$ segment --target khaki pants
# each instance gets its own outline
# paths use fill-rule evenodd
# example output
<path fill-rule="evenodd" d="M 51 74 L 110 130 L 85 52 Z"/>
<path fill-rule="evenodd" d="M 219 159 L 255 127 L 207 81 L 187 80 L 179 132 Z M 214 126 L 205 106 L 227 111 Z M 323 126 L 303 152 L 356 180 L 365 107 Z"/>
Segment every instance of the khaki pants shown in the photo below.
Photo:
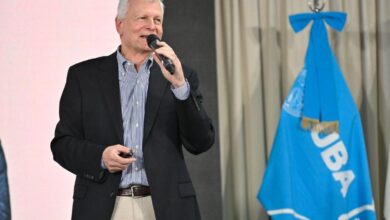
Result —
<path fill-rule="evenodd" d="M 142 197 L 138 198 L 134 198 L 129 196 L 117 196 L 111 220 L 155 220 L 155 216 L 151 198 L 151 196 Z"/>

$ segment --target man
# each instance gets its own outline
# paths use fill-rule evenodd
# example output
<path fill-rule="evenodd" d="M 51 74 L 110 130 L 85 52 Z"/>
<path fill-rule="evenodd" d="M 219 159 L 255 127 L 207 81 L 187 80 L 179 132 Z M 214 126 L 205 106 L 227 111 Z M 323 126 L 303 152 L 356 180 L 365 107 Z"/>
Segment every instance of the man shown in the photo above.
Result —
<path fill-rule="evenodd" d="M 4 154 L 1 143 L 1 140 L 0 142 L 0 219 L 3 220 L 7 220 L 11 219 L 10 204 L 9 197 L 9 193 L 7 177 L 7 171 L 6 162 Z"/>
<path fill-rule="evenodd" d="M 54 159 L 62 166 L 77 176 L 74 187 L 72 219 L 132 219 L 184 220 L 201 219 L 193 187 L 184 161 L 182 145 L 191 153 L 198 154 L 208 150 L 214 142 L 214 133 L 211 121 L 202 107 L 201 102 L 202 97 L 198 89 L 198 79 L 194 71 L 182 65 L 172 48 L 164 42 L 158 42 L 159 47 L 154 54 L 147 44 L 146 37 L 151 34 L 156 34 L 161 40 L 164 6 L 160 0 L 120 0 L 116 21 L 116 28 L 121 40 L 121 45 L 116 52 L 109 56 L 89 60 L 70 67 L 65 87 L 60 102 L 60 118 L 51 147 Z M 171 59 L 175 67 L 175 72 L 171 75 L 163 66 L 156 53 Z M 130 157 L 125 155 L 130 152 L 134 154 Z"/>

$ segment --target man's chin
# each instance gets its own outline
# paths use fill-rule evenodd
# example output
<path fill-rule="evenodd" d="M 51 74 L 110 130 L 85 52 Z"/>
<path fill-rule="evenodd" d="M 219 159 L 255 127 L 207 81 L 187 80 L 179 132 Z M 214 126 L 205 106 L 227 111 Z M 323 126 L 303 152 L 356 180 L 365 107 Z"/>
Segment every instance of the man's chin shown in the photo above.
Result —
<path fill-rule="evenodd" d="M 147 46 L 147 47 L 142 48 L 144 52 L 151 53 L 153 52 L 153 50 Z"/>

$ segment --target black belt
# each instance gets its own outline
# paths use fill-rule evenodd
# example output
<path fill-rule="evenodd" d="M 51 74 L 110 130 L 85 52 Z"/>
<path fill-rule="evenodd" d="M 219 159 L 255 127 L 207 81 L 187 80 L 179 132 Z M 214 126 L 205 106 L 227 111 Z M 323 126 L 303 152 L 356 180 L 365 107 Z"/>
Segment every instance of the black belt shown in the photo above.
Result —
<path fill-rule="evenodd" d="M 122 196 L 139 197 L 143 197 L 151 195 L 150 189 L 148 186 L 140 185 L 130 185 L 129 187 L 125 188 L 119 188 L 117 194 L 117 196 Z"/>

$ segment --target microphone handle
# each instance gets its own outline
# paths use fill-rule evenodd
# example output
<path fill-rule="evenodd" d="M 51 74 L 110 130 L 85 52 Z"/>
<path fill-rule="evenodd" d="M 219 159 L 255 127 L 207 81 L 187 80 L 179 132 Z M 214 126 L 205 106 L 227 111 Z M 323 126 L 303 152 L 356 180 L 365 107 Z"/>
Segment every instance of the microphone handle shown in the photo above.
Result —
<path fill-rule="evenodd" d="M 175 67 L 172 61 L 168 58 L 162 55 L 156 53 L 158 57 L 164 66 L 170 73 L 171 74 L 173 75 L 175 71 Z"/>

